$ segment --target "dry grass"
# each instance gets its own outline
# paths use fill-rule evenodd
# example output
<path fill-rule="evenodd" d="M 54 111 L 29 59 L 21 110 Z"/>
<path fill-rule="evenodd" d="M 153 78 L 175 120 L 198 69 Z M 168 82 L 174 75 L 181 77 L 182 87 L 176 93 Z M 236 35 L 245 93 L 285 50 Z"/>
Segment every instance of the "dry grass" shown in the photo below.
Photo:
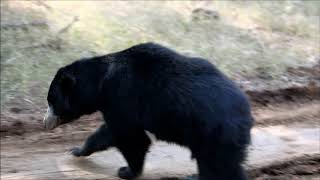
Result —
<path fill-rule="evenodd" d="M 1 109 L 8 102 L 15 100 L 23 100 L 32 104 L 45 104 L 46 91 L 53 75 L 59 67 L 77 59 L 120 50 L 141 42 L 155 41 L 176 49 L 180 52 L 208 58 L 226 73 L 233 77 L 241 75 L 254 76 L 260 73 L 265 73 L 272 77 L 277 78 L 283 73 L 288 66 L 309 65 L 319 56 L 320 28 L 320 1 L 233 1 L 173 2 L 147 2 L 83 1 L 1 1 Z M 192 11 L 196 8 L 203 8 L 218 12 L 220 19 L 204 19 L 196 21 L 192 21 Z"/>

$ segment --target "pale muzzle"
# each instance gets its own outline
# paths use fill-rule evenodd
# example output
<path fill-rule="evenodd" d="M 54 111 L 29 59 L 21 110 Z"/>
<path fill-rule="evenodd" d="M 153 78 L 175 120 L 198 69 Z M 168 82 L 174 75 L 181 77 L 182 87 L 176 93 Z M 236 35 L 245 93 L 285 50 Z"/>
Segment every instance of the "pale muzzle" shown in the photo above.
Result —
<path fill-rule="evenodd" d="M 49 106 L 43 120 L 44 126 L 45 128 L 50 130 L 55 128 L 60 125 L 60 121 L 59 117 L 55 115 L 53 110 L 51 106 Z"/>

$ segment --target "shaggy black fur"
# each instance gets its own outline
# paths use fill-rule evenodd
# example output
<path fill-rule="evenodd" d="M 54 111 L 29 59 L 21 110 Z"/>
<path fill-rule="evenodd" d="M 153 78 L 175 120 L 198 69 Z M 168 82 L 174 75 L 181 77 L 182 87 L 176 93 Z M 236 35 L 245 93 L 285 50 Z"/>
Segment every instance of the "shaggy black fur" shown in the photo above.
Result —
<path fill-rule="evenodd" d="M 250 132 L 253 122 L 248 101 L 246 97 L 233 82 L 224 75 L 213 65 L 204 59 L 184 56 L 160 45 L 152 43 L 146 43 L 137 45 L 125 50 L 103 56 L 80 60 L 60 69 L 51 84 L 48 96 L 48 103 L 53 107 L 54 113 L 62 119 L 62 123 L 68 123 L 83 115 L 99 111 L 103 113 L 106 125 L 102 125 L 95 133 L 90 136 L 81 148 L 73 148 L 72 153 L 76 156 L 87 156 L 95 152 L 105 150 L 113 145 L 124 155 L 129 167 L 123 167 L 118 170 L 119 177 L 126 179 L 133 179 L 142 173 L 145 155 L 151 143 L 144 130 L 154 133 L 157 139 L 175 143 L 189 148 L 197 162 L 200 180 L 243 180 L 247 179 L 241 164 L 245 160 L 247 146 L 250 142 Z"/>

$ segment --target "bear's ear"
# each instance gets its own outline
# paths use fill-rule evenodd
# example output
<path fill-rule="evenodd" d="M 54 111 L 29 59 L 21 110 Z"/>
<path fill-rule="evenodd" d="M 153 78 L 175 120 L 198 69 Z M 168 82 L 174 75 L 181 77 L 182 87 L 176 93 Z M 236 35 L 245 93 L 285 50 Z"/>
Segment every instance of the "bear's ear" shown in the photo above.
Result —
<path fill-rule="evenodd" d="M 66 94 L 72 90 L 76 83 L 76 79 L 74 75 L 70 73 L 66 72 L 64 72 L 61 78 L 61 88 L 63 93 Z"/>

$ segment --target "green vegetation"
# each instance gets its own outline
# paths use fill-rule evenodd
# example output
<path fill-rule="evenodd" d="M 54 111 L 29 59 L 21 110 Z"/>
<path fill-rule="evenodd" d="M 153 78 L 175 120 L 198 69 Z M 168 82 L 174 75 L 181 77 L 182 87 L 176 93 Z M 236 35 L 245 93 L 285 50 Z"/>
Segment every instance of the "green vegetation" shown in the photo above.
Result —
<path fill-rule="evenodd" d="M 150 41 L 158 42 L 178 50 L 183 53 L 205 57 L 211 60 L 226 73 L 233 77 L 242 76 L 254 76 L 262 72 L 274 78 L 278 77 L 285 71 L 286 67 L 311 64 L 319 56 L 320 28 L 320 1 L 244 1 L 162 2 L 157 1 L 153 2 L 73 1 L 1 1 L 1 109 L 5 104 L 15 100 L 24 100 L 33 104 L 44 105 L 48 86 L 54 74 L 58 68 L 79 58 L 93 56 L 123 49 L 138 43 Z M 220 18 L 192 20 L 192 11 L 197 8 L 202 8 L 217 13 Z"/>

